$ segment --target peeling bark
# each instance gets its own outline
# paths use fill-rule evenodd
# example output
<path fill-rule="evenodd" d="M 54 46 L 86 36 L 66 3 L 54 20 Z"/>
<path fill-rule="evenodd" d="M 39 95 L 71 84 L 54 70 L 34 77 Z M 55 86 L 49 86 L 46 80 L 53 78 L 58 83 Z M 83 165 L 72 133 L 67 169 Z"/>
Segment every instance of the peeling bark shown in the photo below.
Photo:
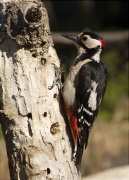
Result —
<path fill-rule="evenodd" d="M 53 65 L 54 63 L 60 69 L 60 63 L 55 50 L 53 47 L 53 43 L 49 26 L 47 13 L 43 3 L 37 0 L 3 0 L 0 4 L 0 121 L 3 133 L 5 139 L 9 165 L 10 177 L 13 180 L 42 180 L 46 179 L 61 180 L 75 180 L 80 179 L 80 175 L 78 175 L 74 162 L 72 160 L 72 150 L 71 145 L 64 119 L 64 114 L 62 108 L 60 94 L 60 90 L 57 85 L 52 88 L 54 89 L 49 89 L 55 78 L 55 69 Z"/>

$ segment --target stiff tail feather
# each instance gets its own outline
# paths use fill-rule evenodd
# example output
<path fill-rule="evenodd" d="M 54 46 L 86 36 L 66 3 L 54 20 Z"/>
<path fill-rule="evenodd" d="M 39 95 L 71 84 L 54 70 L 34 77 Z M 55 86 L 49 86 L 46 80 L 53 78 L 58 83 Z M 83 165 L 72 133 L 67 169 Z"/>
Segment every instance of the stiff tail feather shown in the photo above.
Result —
<path fill-rule="evenodd" d="M 79 173 L 81 169 L 81 164 L 83 152 L 83 147 L 79 146 L 78 145 L 77 149 L 75 162 L 77 170 L 78 170 Z"/>

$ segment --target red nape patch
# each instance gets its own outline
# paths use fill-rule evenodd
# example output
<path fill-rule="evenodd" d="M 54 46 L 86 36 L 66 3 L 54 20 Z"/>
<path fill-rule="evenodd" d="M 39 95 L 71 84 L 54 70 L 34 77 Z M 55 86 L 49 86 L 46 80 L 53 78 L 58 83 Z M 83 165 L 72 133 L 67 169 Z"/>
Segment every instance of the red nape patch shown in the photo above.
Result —
<path fill-rule="evenodd" d="M 78 137 L 79 139 L 79 134 L 77 122 L 77 117 L 73 115 L 73 116 L 70 117 L 70 121 L 71 127 L 72 128 L 75 140 L 77 141 Z"/>
<path fill-rule="evenodd" d="M 98 40 L 101 42 L 103 48 L 106 46 L 105 41 L 102 39 Z"/>

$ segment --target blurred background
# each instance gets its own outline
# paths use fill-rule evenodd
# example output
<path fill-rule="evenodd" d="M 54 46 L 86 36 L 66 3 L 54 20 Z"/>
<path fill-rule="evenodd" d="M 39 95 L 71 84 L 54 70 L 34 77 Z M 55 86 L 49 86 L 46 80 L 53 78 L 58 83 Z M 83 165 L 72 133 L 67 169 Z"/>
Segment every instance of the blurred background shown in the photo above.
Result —
<path fill-rule="evenodd" d="M 104 38 L 106 43 L 106 47 L 102 54 L 101 59 L 107 67 L 108 73 L 108 79 L 107 88 L 103 102 L 101 106 L 99 114 L 92 130 L 90 134 L 88 147 L 84 152 L 83 156 L 82 165 L 81 172 L 82 170 L 82 176 L 86 176 L 109 168 L 116 167 L 128 164 L 128 142 L 128 103 L 129 99 L 128 88 L 128 1 L 88 1 L 42 1 L 44 4 L 48 12 L 50 27 L 55 48 L 60 59 L 62 63 L 62 67 L 65 71 L 65 75 L 67 75 L 70 66 L 72 62 L 75 58 L 77 54 L 76 48 L 71 41 L 61 37 L 61 34 L 78 34 L 83 31 L 92 31 L 97 33 Z M 8 168 L 5 145 L 2 134 L 0 129 L 0 180 L 9 180 Z"/>

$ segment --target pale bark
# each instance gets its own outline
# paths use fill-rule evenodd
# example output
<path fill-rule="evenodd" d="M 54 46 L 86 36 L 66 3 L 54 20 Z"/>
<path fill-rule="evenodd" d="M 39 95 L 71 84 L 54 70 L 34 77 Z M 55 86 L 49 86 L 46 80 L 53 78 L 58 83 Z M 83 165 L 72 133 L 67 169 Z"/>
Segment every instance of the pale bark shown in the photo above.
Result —
<path fill-rule="evenodd" d="M 64 113 L 62 107 L 59 87 L 56 85 L 53 89 L 49 90 L 49 86 L 51 86 L 55 78 L 55 70 L 53 64 L 60 68 L 60 63 L 55 50 L 53 46 L 46 9 L 40 1 L 36 0 L 2 0 L 2 3 L 0 0 L 0 121 L 6 144 L 10 174 L 10 178 L 13 180 L 24 180 L 28 179 L 33 180 L 42 180 L 46 179 L 61 180 L 75 180 L 80 179 L 80 175 L 78 175 L 74 162 L 72 160 L 72 149 L 69 134 L 66 130 L 67 126 L 64 120 Z"/>

